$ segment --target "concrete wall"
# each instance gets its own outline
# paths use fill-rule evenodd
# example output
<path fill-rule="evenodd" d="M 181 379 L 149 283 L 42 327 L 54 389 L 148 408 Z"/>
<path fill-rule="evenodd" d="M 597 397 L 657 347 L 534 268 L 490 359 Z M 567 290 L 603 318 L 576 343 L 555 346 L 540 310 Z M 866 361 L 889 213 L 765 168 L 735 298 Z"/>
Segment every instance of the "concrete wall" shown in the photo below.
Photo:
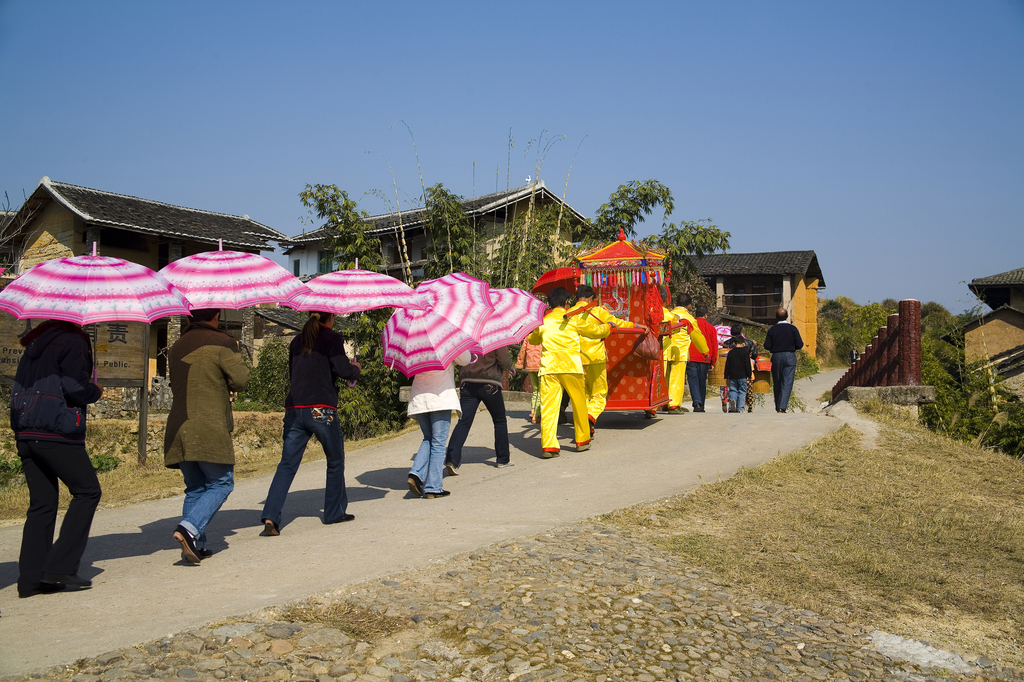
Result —
<path fill-rule="evenodd" d="M 984 324 L 966 333 L 965 353 L 968 358 L 976 360 L 984 357 L 986 352 L 989 357 L 1024 344 L 1024 315 L 1011 310 L 1000 310 L 994 312 Z"/>

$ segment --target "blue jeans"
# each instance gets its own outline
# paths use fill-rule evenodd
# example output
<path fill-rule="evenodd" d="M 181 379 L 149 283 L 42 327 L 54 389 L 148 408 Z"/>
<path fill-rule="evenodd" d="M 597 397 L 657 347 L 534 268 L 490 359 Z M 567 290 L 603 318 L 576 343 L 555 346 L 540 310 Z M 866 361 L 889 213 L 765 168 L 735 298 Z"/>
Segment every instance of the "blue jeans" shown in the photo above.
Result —
<path fill-rule="evenodd" d="M 183 517 L 180 525 L 187 529 L 194 538 L 199 549 L 206 546 L 206 527 L 233 490 L 233 464 L 189 461 L 182 461 L 179 466 L 184 478 L 185 488 L 185 499 L 183 505 Z"/>
<path fill-rule="evenodd" d="M 776 411 L 783 411 L 787 409 L 794 383 L 797 361 L 796 352 L 780 352 L 772 354 L 771 363 L 772 369 L 773 391 Z"/>
<path fill-rule="evenodd" d="M 423 483 L 424 492 L 441 492 L 447 439 L 450 426 L 451 410 L 444 410 L 413 415 L 419 424 L 423 435 L 423 439 L 415 456 L 410 473 L 418 477 Z"/>
<path fill-rule="evenodd" d="M 344 475 L 344 450 L 343 437 L 336 409 L 323 407 L 302 407 L 287 409 L 284 420 L 282 456 L 266 498 L 261 519 L 270 520 L 277 526 L 281 527 L 281 514 L 286 497 L 300 464 L 309 439 L 315 435 L 323 448 L 326 456 L 327 464 L 323 523 L 328 524 L 338 522 L 347 512 L 347 492 Z"/>
<path fill-rule="evenodd" d="M 446 452 L 446 462 L 450 462 L 457 468 L 461 466 L 463 446 L 474 421 L 479 404 L 483 402 L 491 416 L 494 427 L 496 460 L 498 464 L 509 463 L 510 455 L 506 411 L 501 386 L 478 382 L 464 382 L 460 389 L 460 400 L 462 415 L 451 435 L 451 439 Z"/>
<path fill-rule="evenodd" d="M 691 395 L 692 403 L 693 408 L 703 408 L 705 400 L 708 374 L 711 366 L 710 363 L 699 362 L 690 360 L 686 365 L 685 373 L 687 386 Z"/>
<path fill-rule="evenodd" d="M 739 379 L 728 379 L 728 399 L 735 402 L 737 409 L 742 413 L 745 407 L 747 390 L 747 378 Z"/>

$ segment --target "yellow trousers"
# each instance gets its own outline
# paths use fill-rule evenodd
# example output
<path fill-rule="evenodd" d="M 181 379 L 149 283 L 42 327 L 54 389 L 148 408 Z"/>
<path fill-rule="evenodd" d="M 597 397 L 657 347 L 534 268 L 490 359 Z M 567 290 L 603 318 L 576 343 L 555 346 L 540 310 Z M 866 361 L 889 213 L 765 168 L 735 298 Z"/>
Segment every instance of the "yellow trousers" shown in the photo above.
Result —
<path fill-rule="evenodd" d="M 541 412 L 540 416 L 542 448 L 545 452 L 558 452 L 560 448 L 557 437 L 558 416 L 563 390 L 567 392 L 570 398 L 574 418 L 575 438 L 577 445 L 583 445 L 590 442 L 590 434 L 585 393 L 584 374 L 559 373 L 557 374 L 545 374 L 540 377 L 541 397 Z"/>
<path fill-rule="evenodd" d="M 682 403 L 686 387 L 686 366 L 687 362 L 685 361 L 665 361 L 669 401 L 668 406 L 670 409 L 680 407 Z"/>
<path fill-rule="evenodd" d="M 584 371 L 585 393 L 587 401 L 587 412 L 590 420 L 594 421 L 605 409 L 607 402 L 608 385 L 607 380 L 607 362 L 584 364 Z"/>

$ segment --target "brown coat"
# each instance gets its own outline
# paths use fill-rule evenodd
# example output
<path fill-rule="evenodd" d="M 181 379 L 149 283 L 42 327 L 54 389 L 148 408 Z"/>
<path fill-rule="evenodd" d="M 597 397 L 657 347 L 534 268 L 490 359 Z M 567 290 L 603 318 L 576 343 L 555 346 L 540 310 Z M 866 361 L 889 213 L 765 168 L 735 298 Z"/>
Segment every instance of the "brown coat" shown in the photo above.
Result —
<path fill-rule="evenodd" d="M 244 390 L 249 380 L 249 371 L 242 358 L 236 340 L 202 322 L 190 324 L 169 351 L 169 369 L 173 400 L 167 423 L 164 445 L 166 467 L 177 469 L 181 461 L 199 461 L 226 464 L 235 464 L 232 439 L 233 421 L 229 392 Z"/>

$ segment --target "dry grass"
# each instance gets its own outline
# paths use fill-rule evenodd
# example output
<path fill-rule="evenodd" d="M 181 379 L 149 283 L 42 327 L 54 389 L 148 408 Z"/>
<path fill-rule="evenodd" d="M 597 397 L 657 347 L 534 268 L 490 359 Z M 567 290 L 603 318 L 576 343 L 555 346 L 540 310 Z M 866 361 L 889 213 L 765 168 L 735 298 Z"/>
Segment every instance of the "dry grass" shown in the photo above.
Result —
<path fill-rule="evenodd" d="M 100 473 L 99 477 L 103 491 L 102 507 L 111 508 L 183 494 L 181 474 L 176 470 L 163 467 L 163 452 L 164 420 L 151 419 L 148 430 L 149 454 L 147 464 L 140 467 L 137 460 L 138 427 L 136 420 L 90 420 L 86 448 L 90 455 L 114 455 L 121 459 L 121 463 L 112 471 Z M 239 479 L 273 472 L 280 460 L 283 413 L 236 413 L 234 439 L 236 454 L 235 477 Z M 9 525 L 22 522 L 28 505 L 28 491 L 24 483 L 0 486 L 0 525 Z M 13 435 L 7 426 L 0 428 L 0 459 L 12 459 L 17 457 Z M 323 450 L 315 438 L 309 442 L 303 461 L 312 461 L 324 458 Z M 345 442 L 347 452 L 399 435 L 390 434 L 379 438 Z M 61 509 L 66 508 L 69 498 L 66 488 L 61 486 Z"/>
<path fill-rule="evenodd" d="M 875 415 L 882 427 L 879 449 L 861 450 L 859 433 L 847 426 L 810 446 L 753 469 L 740 470 L 732 479 L 701 487 L 687 495 L 611 513 L 607 519 L 633 528 L 651 540 L 723 575 L 732 585 L 798 606 L 963 652 L 975 652 L 1015 666 L 1024 666 L 1024 466 L 1005 455 L 960 444 L 882 412 Z"/>
<path fill-rule="evenodd" d="M 407 618 L 388 616 L 381 610 L 355 606 L 346 602 L 308 600 L 292 606 L 278 615 L 282 621 L 296 623 L 319 623 L 342 631 L 351 637 L 361 641 L 374 642 L 407 628 L 409 624 Z"/>

